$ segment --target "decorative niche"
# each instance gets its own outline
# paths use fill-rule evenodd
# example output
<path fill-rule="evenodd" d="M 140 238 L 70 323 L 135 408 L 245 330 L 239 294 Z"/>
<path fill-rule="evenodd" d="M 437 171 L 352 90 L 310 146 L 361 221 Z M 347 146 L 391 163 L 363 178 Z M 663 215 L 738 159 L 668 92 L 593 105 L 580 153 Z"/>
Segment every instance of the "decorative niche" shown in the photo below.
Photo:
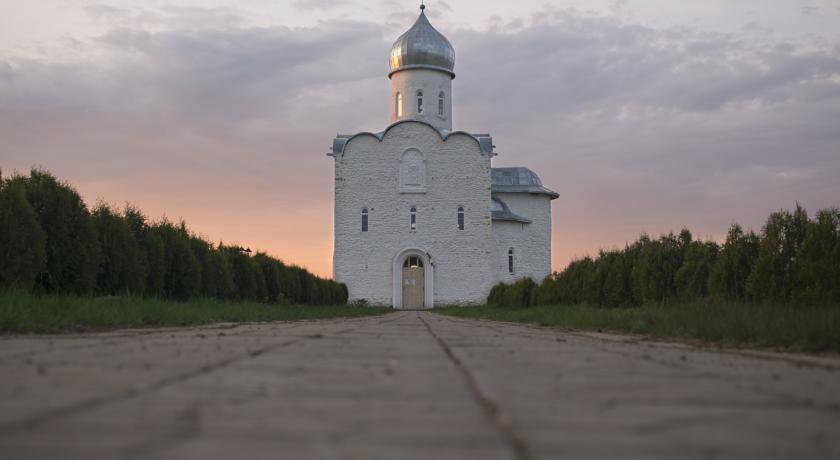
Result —
<path fill-rule="evenodd" d="M 411 148 L 402 153 L 400 164 L 400 192 L 405 193 L 426 193 L 426 164 L 424 156 L 418 149 Z"/>

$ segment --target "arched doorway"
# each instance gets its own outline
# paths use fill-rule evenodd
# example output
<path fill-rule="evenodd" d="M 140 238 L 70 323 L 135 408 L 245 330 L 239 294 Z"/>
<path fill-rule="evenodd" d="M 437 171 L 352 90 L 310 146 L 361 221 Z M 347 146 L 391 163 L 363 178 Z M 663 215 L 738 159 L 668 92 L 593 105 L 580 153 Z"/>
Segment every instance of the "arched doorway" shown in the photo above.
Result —
<path fill-rule="evenodd" d="M 407 256 L 403 264 L 402 273 L 402 292 L 403 308 L 408 309 L 416 309 L 423 308 L 425 303 L 424 268 L 424 264 L 420 256 Z"/>
<path fill-rule="evenodd" d="M 395 309 L 428 309 L 433 307 L 433 275 L 434 265 L 429 254 L 419 249 L 412 248 L 400 251 L 395 257 L 393 262 L 393 303 Z"/>

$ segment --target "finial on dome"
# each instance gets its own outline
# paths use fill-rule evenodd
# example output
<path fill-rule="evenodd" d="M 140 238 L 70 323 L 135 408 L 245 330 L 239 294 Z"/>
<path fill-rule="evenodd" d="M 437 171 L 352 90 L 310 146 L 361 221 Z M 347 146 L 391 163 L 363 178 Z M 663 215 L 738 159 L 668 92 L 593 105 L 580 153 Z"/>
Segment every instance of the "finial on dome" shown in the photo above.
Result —
<path fill-rule="evenodd" d="M 428 18 L 424 15 L 425 2 L 421 1 L 421 11 L 419 16 L 412 27 L 397 39 L 391 47 L 389 58 L 390 73 L 388 74 L 389 78 L 396 72 L 414 68 L 424 68 L 442 71 L 449 74 L 454 78 L 454 68 L 455 54 L 451 43 L 438 31 L 430 24 Z"/>

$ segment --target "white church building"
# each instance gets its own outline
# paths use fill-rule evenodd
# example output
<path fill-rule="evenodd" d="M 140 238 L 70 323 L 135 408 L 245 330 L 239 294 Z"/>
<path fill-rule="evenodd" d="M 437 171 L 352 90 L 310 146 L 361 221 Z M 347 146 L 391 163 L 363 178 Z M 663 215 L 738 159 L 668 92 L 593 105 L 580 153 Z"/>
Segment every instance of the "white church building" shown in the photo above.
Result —
<path fill-rule="evenodd" d="M 551 201 L 559 196 L 545 187 L 534 172 L 524 167 L 493 168 L 494 146 L 490 135 L 453 130 L 452 104 L 455 55 L 451 43 L 429 23 L 421 5 L 421 13 L 412 27 L 395 41 L 390 50 L 390 124 L 382 131 L 335 136 L 331 153 L 335 163 L 334 253 L 333 260 L 334 280 L 347 284 L 350 301 L 364 300 L 374 305 L 387 305 L 407 310 L 484 303 L 493 285 L 529 276 L 538 283 L 551 272 Z"/>

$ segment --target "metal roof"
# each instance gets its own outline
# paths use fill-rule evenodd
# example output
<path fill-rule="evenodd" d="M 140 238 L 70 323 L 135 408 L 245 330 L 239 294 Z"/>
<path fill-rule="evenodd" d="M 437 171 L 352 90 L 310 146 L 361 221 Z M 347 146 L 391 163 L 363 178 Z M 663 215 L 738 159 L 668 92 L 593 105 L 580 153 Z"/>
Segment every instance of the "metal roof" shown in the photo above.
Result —
<path fill-rule="evenodd" d="M 453 47 L 446 37 L 436 30 L 430 23 L 424 13 L 422 8 L 421 13 L 412 27 L 398 38 L 391 47 L 389 57 L 389 79 L 395 72 L 413 68 L 424 68 L 441 71 L 450 74 L 454 78 L 455 53 Z"/>
<path fill-rule="evenodd" d="M 524 223 L 531 223 L 531 220 L 517 215 L 511 212 L 507 204 L 497 197 L 493 196 L 491 199 L 491 212 L 492 220 L 517 222 Z"/>
<path fill-rule="evenodd" d="M 537 174 L 525 167 L 491 168 L 491 191 L 495 193 L 521 193 L 544 194 L 550 196 L 552 200 L 558 198 L 559 194 L 543 186 Z"/>

